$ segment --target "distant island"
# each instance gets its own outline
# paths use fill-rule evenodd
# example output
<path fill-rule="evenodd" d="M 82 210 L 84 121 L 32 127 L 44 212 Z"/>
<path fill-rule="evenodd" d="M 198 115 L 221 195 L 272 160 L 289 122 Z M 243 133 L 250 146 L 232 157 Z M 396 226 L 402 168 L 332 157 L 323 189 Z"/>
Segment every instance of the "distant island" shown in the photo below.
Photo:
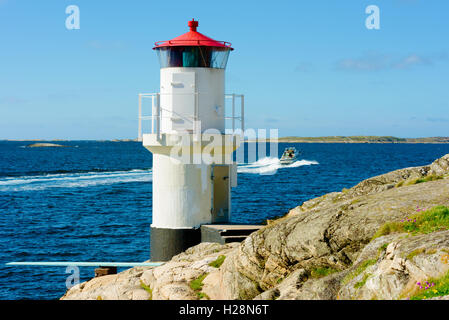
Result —
<path fill-rule="evenodd" d="M 51 143 L 33 143 L 35 144 L 30 144 L 25 147 L 31 148 L 42 147 L 68 147 L 70 146 L 57 144 Z"/>
<path fill-rule="evenodd" d="M 278 138 L 278 142 L 293 143 L 449 143 L 449 137 L 438 137 L 416 138 L 401 138 L 390 136 L 334 136 L 312 137 L 303 137 L 290 136 L 286 137 L 282 137 Z M 251 142 L 255 140 L 247 140 Z"/>

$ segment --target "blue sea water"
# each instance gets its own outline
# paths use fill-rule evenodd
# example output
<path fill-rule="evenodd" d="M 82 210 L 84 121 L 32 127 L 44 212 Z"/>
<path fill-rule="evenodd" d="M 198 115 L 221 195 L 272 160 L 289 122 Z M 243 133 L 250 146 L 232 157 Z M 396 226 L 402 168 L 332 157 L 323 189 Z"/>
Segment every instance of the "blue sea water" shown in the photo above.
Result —
<path fill-rule="evenodd" d="M 137 142 L 62 141 L 71 148 L 23 148 L 31 142 L 15 141 L 0 141 L 0 299 L 57 299 L 65 293 L 67 273 L 64 267 L 9 267 L 4 264 L 11 261 L 108 261 L 123 262 L 148 260 L 150 251 L 149 234 L 151 221 L 152 155 Z M 279 158 L 285 146 L 293 146 L 302 151 L 298 161 L 290 166 L 280 166 L 277 158 L 262 158 L 252 163 L 238 164 L 238 187 L 232 190 L 232 222 L 245 224 L 256 223 L 284 214 L 290 209 L 309 199 L 331 192 L 351 187 L 366 178 L 401 168 L 428 164 L 449 152 L 449 145 L 445 144 L 279 144 Z M 81 268 L 81 282 L 93 277 L 93 268 Z"/>

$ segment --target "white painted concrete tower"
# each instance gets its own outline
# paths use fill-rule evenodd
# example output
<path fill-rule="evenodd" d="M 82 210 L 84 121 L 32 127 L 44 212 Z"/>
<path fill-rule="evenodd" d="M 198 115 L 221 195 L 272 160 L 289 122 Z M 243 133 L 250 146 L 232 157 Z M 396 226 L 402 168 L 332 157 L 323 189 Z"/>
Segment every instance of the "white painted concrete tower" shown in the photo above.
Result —
<path fill-rule="evenodd" d="M 240 141 L 235 134 L 226 134 L 225 129 L 226 119 L 231 120 L 234 128 L 235 120 L 240 120 L 243 131 L 243 95 L 229 95 L 232 99 L 232 116 L 225 117 L 225 69 L 231 48 L 230 43 L 214 40 L 196 31 L 199 22 L 193 20 L 188 23 L 190 31 L 170 41 L 157 42 L 154 48 L 158 53 L 160 64 L 160 93 L 139 95 L 139 120 L 149 119 L 153 122 L 151 133 L 141 135 L 141 125 L 139 121 L 139 137 L 143 142 L 144 147 L 153 153 L 153 209 L 151 231 L 151 261 L 166 261 L 176 254 L 201 241 L 200 226 L 204 224 L 229 222 L 231 211 L 231 197 L 230 188 L 237 185 L 236 165 L 232 160 L 232 153 L 238 146 Z M 152 117 L 141 117 L 141 101 L 143 97 L 152 97 Z M 241 110 L 239 118 L 235 116 L 235 97 L 241 98 Z"/>

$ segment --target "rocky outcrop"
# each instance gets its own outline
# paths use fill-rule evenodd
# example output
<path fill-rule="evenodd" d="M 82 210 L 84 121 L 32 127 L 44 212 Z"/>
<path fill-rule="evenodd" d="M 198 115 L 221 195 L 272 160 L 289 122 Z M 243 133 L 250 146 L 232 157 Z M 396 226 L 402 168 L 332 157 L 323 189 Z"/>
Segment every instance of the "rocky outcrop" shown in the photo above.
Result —
<path fill-rule="evenodd" d="M 440 175 L 444 175 L 448 173 L 449 171 L 449 154 L 433 162 L 430 166 L 430 173 L 433 174 Z"/>
<path fill-rule="evenodd" d="M 174 300 L 197 299 L 199 298 L 198 292 L 191 288 L 190 282 L 218 269 L 208 265 L 214 261 L 221 255 L 226 255 L 238 245 L 237 243 L 222 245 L 214 243 L 202 243 L 172 258 L 171 261 L 157 268 L 149 267 L 136 267 L 114 275 L 109 275 L 95 278 L 89 281 L 79 284 L 71 288 L 61 299 L 64 300 L 93 300 L 97 299 L 106 300 Z"/>
<path fill-rule="evenodd" d="M 347 282 L 342 285 L 337 295 L 338 299 L 363 299 L 367 300 L 378 299 L 405 299 L 418 292 L 420 288 L 420 283 L 424 283 L 429 279 L 441 277 L 449 271 L 449 265 L 442 257 L 448 256 L 449 248 L 449 230 L 411 237 L 405 234 L 396 235 L 394 240 L 388 244 L 384 250 L 378 247 L 378 253 L 369 255 L 374 263 L 355 276 L 348 278 Z M 353 267 L 350 271 L 352 271 L 357 267 Z M 358 261 L 360 265 L 363 261 Z"/>
<path fill-rule="evenodd" d="M 301 269 L 293 272 L 279 285 L 258 295 L 255 299 L 324 299 L 328 300 L 341 299 L 361 299 L 365 300 L 386 299 L 406 299 L 418 292 L 420 286 L 416 284 L 425 283 L 427 279 L 441 277 L 449 271 L 449 265 L 443 257 L 447 256 L 449 251 L 449 231 L 444 231 L 409 238 L 407 234 L 398 234 L 381 237 L 372 242 L 363 249 L 358 258 L 350 268 L 319 279 L 310 279 L 303 281 L 305 270 Z M 447 297 L 438 297 L 445 300 Z"/>
<path fill-rule="evenodd" d="M 190 286 L 191 282 L 199 278 L 217 270 L 217 268 L 209 265 L 219 257 L 223 255 L 226 257 L 239 243 L 234 243 L 223 245 L 215 243 L 202 243 L 189 249 L 185 252 L 173 257 L 171 261 L 158 268 L 151 269 L 144 273 L 141 278 L 143 282 L 152 288 L 153 294 L 153 299 L 158 300 L 187 299 L 196 299 L 201 298 L 201 290 L 195 290 Z"/>
<path fill-rule="evenodd" d="M 33 144 L 32 144 L 25 146 L 29 148 L 46 147 L 69 147 L 69 146 L 57 144 L 51 143 L 35 143 Z"/>
<path fill-rule="evenodd" d="M 136 268 L 129 269 L 115 275 L 107 275 L 100 277 L 96 277 L 89 281 L 81 283 L 71 288 L 60 300 L 146 300 L 150 298 L 150 293 L 145 290 L 141 285 L 140 278 L 147 268 L 135 267 Z"/>
<path fill-rule="evenodd" d="M 396 187 L 401 185 L 405 185 L 415 179 L 423 178 L 434 175 L 438 176 L 442 176 L 449 173 L 449 154 L 438 159 L 428 166 L 414 167 L 396 170 L 388 173 L 367 179 L 361 182 L 355 186 L 349 189 L 343 189 L 342 192 L 333 192 L 305 202 L 301 205 L 291 210 L 287 216 L 295 215 L 296 213 L 310 211 L 317 211 L 324 207 L 328 207 L 334 203 L 352 199 L 353 201 L 356 198 L 366 196 L 370 194 L 379 193 Z"/>
<path fill-rule="evenodd" d="M 449 266 L 441 258 L 449 248 L 449 231 L 440 231 L 422 235 L 390 234 L 372 239 L 378 229 L 386 223 L 403 220 L 416 212 L 417 208 L 429 208 L 440 205 L 449 206 L 449 154 L 428 166 L 402 169 L 365 180 L 350 189 L 332 193 L 313 199 L 290 211 L 285 217 L 270 222 L 267 226 L 252 234 L 239 245 L 200 244 L 175 257 L 165 265 L 143 271 L 140 277 L 128 275 L 127 290 L 117 287 L 123 298 L 137 296 L 137 279 L 151 289 L 153 299 L 358 299 L 404 299 L 415 293 L 416 283 L 431 278 L 437 278 L 446 273 Z M 63 297 L 77 299 L 94 298 L 102 286 L 105 290 L 117 285 L 123 275 L 119 274 L 107 282 L 94 279 L 71 290 Z M 226 257 L 219 269 L 208 264 L 222 254 Z M 201 293 L 188 284 L 195 279 L 201 279 Z"/>

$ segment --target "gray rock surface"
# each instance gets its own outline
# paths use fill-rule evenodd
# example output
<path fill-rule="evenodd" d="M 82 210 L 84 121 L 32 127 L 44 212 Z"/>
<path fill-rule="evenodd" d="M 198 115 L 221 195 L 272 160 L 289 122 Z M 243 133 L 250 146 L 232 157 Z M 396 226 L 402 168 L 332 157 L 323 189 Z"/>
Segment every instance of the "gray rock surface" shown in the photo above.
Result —
<path fill-rule="evenodd" d="M 169 262 L 157 268 L 149 267 L 135 267 L 114 275 L 109 275 L 96 278 L 73 287 L 60 299 L 65 300 L 93 300 L 97 299 L 108 300 L 124 300 L 133 299 L 146 300 L 150 299 L 157 300 L 181 300 L 198 299 L 196 292 L 190 288 L 190 281 L 194 280 L 203 275 L 218 270 L 208 264 L 215 260 L 221 255 L 226 255 L 239 244 L 235 243 L 223 245 L 213 243 L 201 243 L 176 256 Z M 145 286 L 151 288 L 151 294 L 144 288 Z"/>
<path fill-rule="evenodd" d="M 449 265 L 442 262 L 441 257 L 449 246 L 449 231 L 441 231 L 424 235 L 392 234 L 371 240 L 381 226 L 387 222 L 398 221 L 416 213 L 416 207 L 429 208 L 439 205 L 449 206 L 449 154 L 427 166 L 402 169 L 368 179 L 347 190 L 332 193 L 307 201 L 289 212 L 285 217 L 272 221 L 265 227 L 253 233 L 240 244 L 222 245 L 204 243 L 191 248 L 160 267 L 127 271 L 126 275 L 108 276 L 110 280 L 95 279 L 70 290 L 63 298 L 83 299 L 94 298 L 103 291 L 104 298 L 136 298 L 145 296 L 137 283 L 141 281 L 152 289 L 152 299 L 199 299 L 198 292 L 193 291 L 188 284 L 204 274 L 202 293 L 211 299 L 405 299 L 415 292 L 417 281 L 440 276 L 448 271 Z M 439 180 L 415 184 L 408 182 L 432 175 L 440 176 Z M 207 265 L 221 255 L 226 255 L 224 262 L 218 269 Z M 319 270 L 328 270 L 320 277 Z"/>
<path fill-rule="evenodd" d="M 398 236 L 396 240 L 388 244 L 386 250 L 381 253 L 380 257 L 372 256 L 371 258 L 377 260 L 375 264 L 370 266 L 358 275 L 351 279 L 340 288 L 338 295 L 340 299 L 362 299 L 366 300 L 379 299 L 405 299 L 418 292 L 419 287 L 418 282 L 424 283 L 428 279 L 439 278 L 449 271 L 449 264 L 443 262 L 441 258 L 449 252 L 449 231 L 442 231 L 429 234 L 420 235 L 409 237 L 404 235 Z"/>

